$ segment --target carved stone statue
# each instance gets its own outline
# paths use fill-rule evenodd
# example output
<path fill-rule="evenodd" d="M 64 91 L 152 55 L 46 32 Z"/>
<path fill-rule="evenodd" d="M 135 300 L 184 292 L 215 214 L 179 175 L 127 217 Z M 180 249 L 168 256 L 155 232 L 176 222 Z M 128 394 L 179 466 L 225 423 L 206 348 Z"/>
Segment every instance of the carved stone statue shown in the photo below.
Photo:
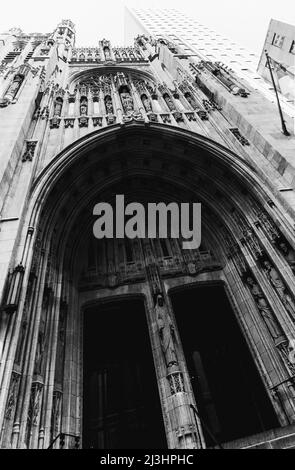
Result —
<path fill-rule="evenodd" d="M 155 307 L 157 323 L 161 344 L 162 350 L 164 355 L 167 368 L 177 364 L 178 362 L 176 354 L 174 345 L 175 339 L 175 332 L 173 324 L 167 308 L 165 308 L 163 295 L 160 293 L 158 293 L 156 299 L 156 303 Z"/>
<path fill-rule="evenodd" d="M 273 286 L 283 303 L 286 309 L 293 318 L 295 314 L 295 304 L 283 283 L 278 273 L 274 267 L 273 267 L 269 261 L 265 260 L 263 263 L 264 269 L 269 280 Z"/>
<path fill-rule="evenodd" d="M 279 337 L 283 334 L 273 315 L 263 294 L 258 284 L 254 280 L 251 276 L 247 276 L 246 282 L 249 287 L 254 298 L 257 306 L 264 320 L 273 339 L 277 339 Z"/>
<path fill-rule="evenodd" d="M 173 102 L 171 98 L 168 94 L 165 94 L 163 97 L 170 111 L 175 111 L 176 109 Z"/>
<path fill-rule="evenodd" d="M 147 112 L 152 112 L 152 108 L 151 103 L 147 96 L 144 93 L 141 97 L 142 102 L 144 106 L 146 112 L 149 113 Z"/>
<path fill-rule="evenodd" d="M 109 47 L 105 46 L 107 47 L 104 47 L 104 50 L 105 60 L 111 60 L 111 56 Z"/>
<path fill-rule="evenodd" d="M 189 92 L 188 91 L 185 95 L 185 97 L 186 99 L 193 109 L 197 109 L 198 106 L 197 106 L 196 102 Z"/>
<path fill-rule="evenodd" d="M 282 241 L 280 242 L 279 243 L 279 248 L 281 252 L 290 266 L 293 273 L 295 274 L 295 252 L 292 248 L 288 246 L 286 242 Z"/>
<path fill-rule="evenodd" d="M 86 98 L 82 99 L 84 98 L 81 99 L 80 108 L 80 115 L 87 115 L 88 105 L 87 100 Z"/>
<path fill-rule="evenodd" d="M 56 100 L 54 107 L 54 116 L 60 116 L 61 114 L 63 101 L 61 99 L 57 99 L 59 100 Z"/>
<path fill-rule="evenodd" d="M 124 110 L 126 114 L 132 113 L 134 109 L 133 99 L 132 98 L 130 94 L 130 93 L 125 92 L 127 93 L 121 93 L 120 95 L 123 107 Z"/>
<path fill-rule="evenodd" d="M 108 114 L 113 114 L 113 109 L 112 100 L 110 96 L 106 96 L 105 99 L 105 104 L 106 110 Z"/>

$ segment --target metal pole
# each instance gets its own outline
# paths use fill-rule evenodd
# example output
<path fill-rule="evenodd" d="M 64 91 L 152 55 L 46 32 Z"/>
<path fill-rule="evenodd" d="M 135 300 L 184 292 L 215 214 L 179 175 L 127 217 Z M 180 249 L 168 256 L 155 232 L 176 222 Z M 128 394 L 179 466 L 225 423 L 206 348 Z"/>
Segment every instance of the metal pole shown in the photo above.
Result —
<path fill-rule="evenodd" d="M 291 135 L 288 131 L 284 120 L 282 111 L 280 103 L 276 85 L 275 83 L 273 74 L 270 61 L 270 58 L 266 50 L 265 49 L 265 54 L 267 59 L 267 63 L 269 68 L 272 81 L 276 96 L 278 106 L 281 122 L 282 127 L 282 131 L 285 136 L 289 136 Z"/>

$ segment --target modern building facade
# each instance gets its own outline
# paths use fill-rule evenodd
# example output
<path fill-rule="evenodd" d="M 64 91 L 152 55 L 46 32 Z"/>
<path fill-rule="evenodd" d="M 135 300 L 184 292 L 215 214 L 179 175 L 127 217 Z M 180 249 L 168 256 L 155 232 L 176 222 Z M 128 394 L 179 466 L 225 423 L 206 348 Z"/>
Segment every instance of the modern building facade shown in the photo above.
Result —
<path fill-rule="evenodd" d="M 294 353 L 295 327 L 294 138 L 292 117 L 286 113 L 285 120 L 291 136 L 284 136 L 275 104 L 243 77 L 215 59 L 202 59 L 165 34 L 156 38 L 134 29 L 134 46 L 114 48 L 107 39 L 101 39 L 96 47 L 75 48 L 75 28 L 71 20 L 63 20 L 51 34 L 27 34 L 15 29 L 1 35 L 0 118 L 0 211 L 0 284 L 1 300 L 0 423 L 2 448 L 144 448 L 201 449 L 220 445 L 231 448 L 290 448 L 295 446 L 295 367 Z M 126 202 L 155 203 L 201 202 L 202 208 L 202 243 L 198 249 L 183 249 L 180 238 L 113 238 L 98 240 L 93 236 L 93 208 L 100 200 L 114 204 L 116 195 L 124 195 Z"/>
<path fill-rule="evenodd" d="M 290 103 L 294 104 L 295 100 L 295 25 L 291 25 L 277 20 L 272 19 L 270 22 L 265 41 L 258 66 L 258 73 L 266 80 L 272 84 L 269 67 L 266 60 L 265 51 L 270 55 L 273 72 L 274 80 L 279 91 L 287 98 Z"/>
<path fill-rule="evenodd" d="M 139 34 L 145 34 L 160 38 L 164 35 L 180 47 L 186 55 L 195 55 L 195 59 L 218 62 L 224 65 L 246 80 L 256 90 L 261 92 L 270 102 L 275 102 L 275 96 L 268 72 L 265 69 L 266 60 L 265 53 L 262 52 L 260 63 L 257 55 L 215 31 L 186 14 L 174 9 L 146 9 L 126 8 L 125 33 L 125 43 L 129 43 L 133 40 L 132 35 L 134 30 Z M 282 110 L 294 118 L 295 114 L 294 101 L 287 95 L 281 94 L 279 89 Z M 294 38 L 294 27 L 280 22 L 276 22 L 272 20 L 270 28 L 275 28 L 274 24 L 280 24 L 279 30 L 284 29 L 288 39 L 285 44 L 292 44 L 291 38 Z M 294 57 L 289 54 L 286 64 L 294 66 Z M 263 61 L 263 69 L 260 67 Z M 257 71 L 258 62 L 259 66 Z"/>

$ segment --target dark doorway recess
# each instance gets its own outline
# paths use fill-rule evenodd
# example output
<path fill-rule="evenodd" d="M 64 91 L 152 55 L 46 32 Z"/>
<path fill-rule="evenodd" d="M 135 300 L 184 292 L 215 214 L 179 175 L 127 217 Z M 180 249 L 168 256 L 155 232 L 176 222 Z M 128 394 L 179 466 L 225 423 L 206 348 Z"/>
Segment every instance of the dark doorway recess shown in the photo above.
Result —
<path fill-rule="evenodd" d="M 223 286 L 217 285 L 182 290 L 170 294 L 177 322 L 196 400 L 201 418 L 207 426 L 220 442 L 226 442 L 270 429 L 279 425 L 276 416 L 246 342 L 235 317 Z M 205 439 L 208 446 L 213 445 L 212 438 L 205 432 Z"/>
<path fill-rule="evenodd" d="M 145 309 L 143 300 L 139 299 L 109 302 L 87 309 L 84 314 L 84 379 L 83 402 L 83 448 L 107 449 L 166 448 L 166 440 L 149 336 L 145 315 Z"/>

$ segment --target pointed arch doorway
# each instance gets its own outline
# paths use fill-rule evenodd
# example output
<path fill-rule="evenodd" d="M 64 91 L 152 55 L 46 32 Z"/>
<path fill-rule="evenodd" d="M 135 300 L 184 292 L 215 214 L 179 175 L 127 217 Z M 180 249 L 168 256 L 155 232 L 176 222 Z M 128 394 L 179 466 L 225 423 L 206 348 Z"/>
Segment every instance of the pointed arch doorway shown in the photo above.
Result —
<path fill-rule="evenodd" d="M 86 309 L 84 313 L 84 348 L 83 358 L 84 368 L 83 391 L 83 448 L 110 449 L 167 448 L 161 408 L 147 324 L 145 317 L 145 306 L 142 298 L 127 298 L 120 300 L 111 300 Z"/>
<path fill-rule="evenodd" d="M 273 408 L 244 337 L 235 317 L 223 283 L 203 283 L 188 288 L 184 287 L 171 292 L 170 296 L 184 350 L 185 357 L 194 393 L 202 421 L 210 432 L 209 434 L 204 427 L 204 434 L 207 445 L 211 446 L 215 444 L 210 433 L 220 442 L 227 442 L 274 428 L 278 426 L 278 421 Z M 183 309 L 184 302 L 187 308 Z"/>

